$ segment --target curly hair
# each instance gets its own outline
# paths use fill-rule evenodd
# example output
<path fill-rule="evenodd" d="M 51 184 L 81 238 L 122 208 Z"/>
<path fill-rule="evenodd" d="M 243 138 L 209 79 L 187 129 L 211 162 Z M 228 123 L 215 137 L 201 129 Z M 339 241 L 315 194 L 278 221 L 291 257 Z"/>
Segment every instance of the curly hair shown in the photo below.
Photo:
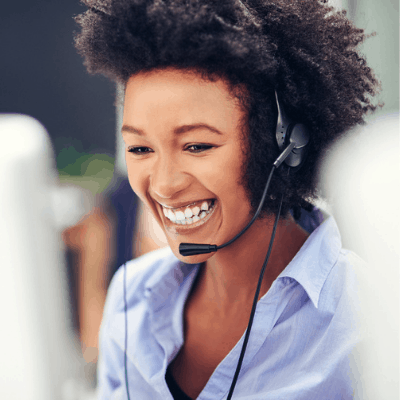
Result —
<path fill-rule="evenodd" d="M 281 195 L 285 194 L 281 213 L 286 216 L 290 209 L 298 210 L 317 197 L 318 162 L 330 144 L 351 127 L 364 123 L 363 116 L 379 107 L 371 101 L 381 86 L 357 48 L 367 37 L 363 30 L 355 27 L 347 18 L 345 11 L 337 12 L 324 1 L 312 0 L 111 0 L 81 0 L 89 9 L 75 18 L 82 31 L 75 35 L 75 45 L 90 73 L 100 73 L 124 85 L 131 76 L 140 72 L 166 68 L 186 69 L 198 71 L 204 79 L 224 78 L 247 111 L 246 132 L 246 161 L 243 167 L 243 183 L 249 196 L 253 212 L 257 208 L 272 164 L 279 154 L 275 136 L 277 109 L 274 91 L 278 92 L 287 112 L 293 120 L 306 124 L 312 135 L 306 160 L 298 172 L 290 173 L 282 166 L 274 174 L 269 191 L 270 195 L 264 205 L 263 214 L 273 214 L 277 212 Z M 246 91 L 233 89 L 245 87 Z"/>

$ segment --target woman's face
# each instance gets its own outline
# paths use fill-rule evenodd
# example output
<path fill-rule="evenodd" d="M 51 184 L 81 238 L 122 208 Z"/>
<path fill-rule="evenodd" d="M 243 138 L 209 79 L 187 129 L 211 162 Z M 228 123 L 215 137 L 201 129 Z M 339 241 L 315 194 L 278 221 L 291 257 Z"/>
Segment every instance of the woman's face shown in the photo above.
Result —
<path fill-rule="evenodd" d="M 241 125 L 244 114 L 237 101 L 230 93 L 227 84 L 220 80 L 213 82 L 205 81 L 198 74 L 170 69 L 137 74 L 130 78 L 126 87 L 122 132 L 126 147 L 126 160 L 129 179 L 132 188 L 152 213 L 164 231 L 171 249 L 178 258 L 189 263 L 203 262 L 214 254 L 184 257 L 179 254 L 179 244 L 183 242 L 221 244 L 229 240 L 250 221 L 250 202 L 241 183 L 244 158 Z"/>

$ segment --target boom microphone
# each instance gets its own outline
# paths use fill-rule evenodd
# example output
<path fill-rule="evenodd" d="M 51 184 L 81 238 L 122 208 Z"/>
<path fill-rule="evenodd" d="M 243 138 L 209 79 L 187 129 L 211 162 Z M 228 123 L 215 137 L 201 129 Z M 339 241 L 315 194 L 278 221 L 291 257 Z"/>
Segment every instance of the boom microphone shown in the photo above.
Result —
<path fill-rule="evenodd" d="M 232 239 L 225 243 L 219 246 L 212 244 L 181 243 L 179 246 L 179 253 L 184 256 L 189 256 L 214 252 L 227 246 L 231 244 L 246 232 L 255 221 L 259 215 L 261 211 L 264 204 L 270 183 L 272 176 L 274 172 L 289 155 L 292 154 L 292 151 L 303 147 L 302 143 L 299 147 L 292 139 L 289 144 L 276 160 L 273 165 L 266 184 L 260 203 L 256 212 L 252 219 L 245 228 Z"/>

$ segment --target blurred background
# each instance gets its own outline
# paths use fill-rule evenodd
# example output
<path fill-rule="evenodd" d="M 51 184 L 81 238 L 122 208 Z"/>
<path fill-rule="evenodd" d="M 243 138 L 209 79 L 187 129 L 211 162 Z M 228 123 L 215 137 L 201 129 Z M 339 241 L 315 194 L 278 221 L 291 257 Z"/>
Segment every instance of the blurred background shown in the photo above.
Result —
<path fill-rule="evenodd" d="M 53 233 L 61 239 L 54 245 L 62 256 L 60 265 L 63 270 L 60 280 L 65 281 L 66 314 L 68 335 L 72 338 L 68 352 L 74 355 L 76 373 L 65 372 L 67 383 L 63 384 L 63 399 L 91 398 L 95 392 L 96 381 L 95 377 L 98 352 L 98 334 L 107 287 L 116 269 L 125 261 L 165 244 L 165 238 L 150 216 L 142 210 L 127 181 L 122 140 L 119 134 L 122 110 L 118 101 L 121 97 L 120 89 L 101 76 L 89 76 L 73 46 L 73 33 L 77 28 L 72 18 L 85 10 L 78 1 L 54 2 L 48 0 L 20 1 L 2 3 L 0 17 L 0 114 L 28 114 L 42 124 L 48 133 L 50 141 L 42 147 L 50 146 L 45 153 L 49 160 L 48 170 L 55 170 L 54 185 L 59 189 L 51 196 L 56 209 L 54 217 L 57 222 Z M 398 215 L 399 185 L 398 128 L 399 94 L 399 5 L 397 0 L 331 0 L 333 6 L 346 9 L 350 18 L 368 33 L 378 32 L 361 47 L 369 63 L 382 83 L 381 99 L 386 105 L 369 119 L 369 126 L 355 130 L 350 136 L 355 140 L 364 132 L 371 139 L 368 143 L 374 148 L 380 147 L 373 141 L 379 136 L 388 141 L 378 142 L 383 151 L 380 156 L 390 163 L 384 173 L 389 183 L 380 189 L 381 198 L 367 203 L 385 209 L 391 217 L 384 220 L 383 233 L 377 236 L 383 242 L 379 246 L 388 255 L 391 266 L 398 263 Z M 348 207 L 350 196 L 370 196 L 359 189 L 352 193 L 349 188 L 355 188 L 354 181 L 345 181 L 350 175 L 340 169 L 347 142 L 337 146 L 323 166 L 327 176 L 321 184 L 321 192 L 327 199 L 322 205 L 335 216 L 342 231 L 344 246 L 354 250 L 366 259 L 378 260 L 381 254 L 368 254 L 368 246 L 351 239 L 360 232 L 353 232 L 355 214 L 351 210 L 360 210 L 359 201 L 354 208 Z M 396 265 L 390 279 L 392 283 L 386 295 L 396 296 L 398 309 L 398 273 Z M 22 139 L 9 143 L 6 153 L 28 145 Z M 377 173 L 382 163 L 367 176 L 376 178 L 377 184 L 383 181 Z M 5 385 L 0 385 L 0 397 L 10 399 L 39 397 L 2 396 Z M 383 219 L 379 213 L 371 218 L 372 226 Z M 381 160 L 375 153 L 368 160 L 368 164 Z M 34 122 L 27 130 L 41 130 Z M 389 387 L 392 394 L 395 383 L 381 383 Z M 11 268 L 3 261 L 0 265 L 3 270 Z M 8 125 L 0 135 L 15 127 Z M 390 330 L 398 334 L 398 325 Z M 386 196 L 392 201 L 386 204 Z"/>

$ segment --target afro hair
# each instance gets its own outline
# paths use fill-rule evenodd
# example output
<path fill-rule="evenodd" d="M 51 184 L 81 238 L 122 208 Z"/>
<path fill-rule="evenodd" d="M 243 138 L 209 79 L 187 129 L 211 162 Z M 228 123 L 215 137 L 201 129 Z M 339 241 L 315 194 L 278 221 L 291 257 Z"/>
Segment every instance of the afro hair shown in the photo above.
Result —
<path fill-rule="evenodd" d="M 279 154 L 275 136 L 277 113 L 275 89 L 292 120 L 308 125 L 311 135 L 307 158 L 299 171 L 289 173 L 283 166 L 275 171 L 262 214 L 276 214 L 283 193 L 282 215 L 286 215 L 291 208 L 298 215 L 300 207 L 307 207 L 307 201 L 317 198 L 318 163 L 327 148 L 340 136 L 355 125 L 364 123 L 364 116 L 378 107 L 372 100 L 379 90 L 379 83 L 357 48 L 367 37 L 362 29 L 357 28 L 347 19 L 345 11 L 337 12 L 324 1 L 312 0 L 112 0 L 81 0 L 89 9 L 75 18 L 82 30 L 75 35 L 75 45 L 90 73 L 100 73 L 124 85 L 133 74 L 164 68 L 195 70 L 208 80 L 225 79 L 232 89 L 243 87 L 247 90 L 233 90 L 246 110 L 247 118 L 243 128 L 245 143 L 246 161 L 243 167 L 243 183 L 248 193 L 254 213 L 261 198 L 271 166 Z"/>

